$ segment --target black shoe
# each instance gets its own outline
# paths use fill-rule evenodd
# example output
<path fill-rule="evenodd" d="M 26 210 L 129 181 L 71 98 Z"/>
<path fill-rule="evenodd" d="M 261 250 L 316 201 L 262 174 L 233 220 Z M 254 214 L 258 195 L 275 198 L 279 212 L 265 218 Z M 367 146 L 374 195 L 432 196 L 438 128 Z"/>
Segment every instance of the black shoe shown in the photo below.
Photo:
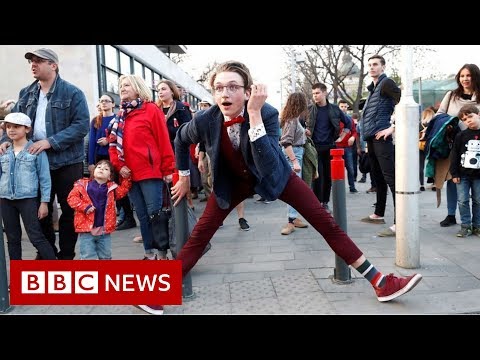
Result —
<path fill-rule="evenodd" d="M 420 191 L 425 191 L 425 187 L 423 186 L 421 186 L 420 189 Z"/>
<path fill-rule="evenodd" d="M 240 218 L 239 221 L 239 223 L 241 230 L 245 231 L 249 231 L 250 229 L 250 227 L 247 222 L 246 219 L 242 218 Z"/>
<path fill-rule="evenodd" d="M 134 218 L 126 218 L 120 225 L 116 227 L 116 230 L 124 230 L 133 228 L 137 226 L 136 222 Z"/>
<path fill-rule="evenodd" d="M 365 183 L 366 181 L 366 176 L 362 176 L 360 180 L 357 182 L 361 183 Z"/>
<path fill-rule="evenodd" d="M 439 223 L 441 227 L 446 227 L 457 224 L 456 219 L 454 215 L 447 215 L 445 219 Z"/>
<path fill-rule="evenodd" d="M 351 188 L 353 189 L 350 189 L 350 193 L 358 193 L 358 190 L 354 189 L 356 188 Z"/>

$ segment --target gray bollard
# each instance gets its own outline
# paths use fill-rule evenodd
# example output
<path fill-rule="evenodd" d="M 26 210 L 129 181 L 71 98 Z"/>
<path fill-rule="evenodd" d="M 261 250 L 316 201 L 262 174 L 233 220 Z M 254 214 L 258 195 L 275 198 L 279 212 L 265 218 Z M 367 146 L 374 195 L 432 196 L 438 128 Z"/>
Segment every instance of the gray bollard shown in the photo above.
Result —
<path fill-rule="evenodd" d="M 340 148 L 338 149 L 331 149 L 330 154 L 332 155 L 331 166 L 332 191 L 333 213 L 333 217 L 342 230 L 347 231 L 346 202 L 345 179 L 345 169 L 343 157 L 344 150 Z M 351 283 L 351 271 L 349 266 L 345 262 L 345 261 L 335 254 L 335 266 L 333 278 L 333 282 L 344 284 Z"/>
<path fill-rule="evenodd" d="M 184 245 L 187 241 L 189 236 L 188 230 L 187 209 L 187 200 L 185 196 L 179 203 L 178 205 L 173 207 L 175 222 L 176 254 L 178 254 Z M 194 293 L 192 287 L 192 281 L 190 273 L 188 273 L 183 276 L 182 285 L 182 297 L 185 299 L 190 299 L 194 297 Z M 173 175 L 173 184 L 175 185 L 178 180 L 178 172 L 176 169 Z"/>
<path fill-rule="evenodd" d="M 0 211 L 0 239 L 1 243 L 0 248 L 0 313 L 4 313 L 10 311 L 12 308 L 9 303 L 8 280 L 6 262 L 5 248 L 4 241 L 3 229 L 1 225 L 3 223 L 2 219 L 1 210 Z"/>
<path fill-rule="evenodd" d="M 177 254 L 178 254 L 188 239 L 189 234 L 188 233 L 187 208 L 187 201 L 185 197 L 184 197 L 177 206 L 174 207 L 175 215 L 175 226 L 176 246 L 176 250 Z M 192 288 L 192 281 L 190 273 L 188 273 L 183 277 L 182 288 L 182 294 L 183 298 L 190 298 L 194 296 Z"/>

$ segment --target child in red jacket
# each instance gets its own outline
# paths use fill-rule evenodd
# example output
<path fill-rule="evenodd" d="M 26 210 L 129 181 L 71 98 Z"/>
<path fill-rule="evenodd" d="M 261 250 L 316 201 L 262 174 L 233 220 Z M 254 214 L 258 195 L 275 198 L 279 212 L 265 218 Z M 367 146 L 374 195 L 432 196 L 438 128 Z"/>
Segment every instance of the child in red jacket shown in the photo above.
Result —
<path fill-rule="evenodd" d="M 79 235 L 80 259 L 85 260 L 99 259 L 100 260 L 109 260 L 112 258 L 111 249 L 111 233 L 115 230 L 116 222 L 116 210 L 115 201 L 125 197 L 131 187 L 131 178 L 121 178 L 121 184 L 119 185 L 112 181 L 113 171 L 113 166 L 109 160 L 100 160 L 95 166 L 92 179 L 84 178 L 76 181 L 73 188 L 69 194 L 67 200 L 68 204 L 74 209 L 74 224 L 75 230 Z"/>

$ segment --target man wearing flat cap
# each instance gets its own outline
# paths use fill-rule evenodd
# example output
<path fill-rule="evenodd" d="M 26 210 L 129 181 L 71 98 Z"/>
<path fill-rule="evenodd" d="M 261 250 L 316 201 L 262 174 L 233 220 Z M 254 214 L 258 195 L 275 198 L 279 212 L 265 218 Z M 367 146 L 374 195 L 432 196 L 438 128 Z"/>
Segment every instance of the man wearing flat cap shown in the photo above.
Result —
<path fill-rule="evenodd" d="M 58 259 L 74 260 L 77 235 L 74 230 L 73 217 L 73 211 L 66 200 L 74 182 L 83 176 L 84 144 L 83 140 L 89 130 L 89 121 L 90 117 L 87 103 L 84 93 L 77 87 L 61 78 L 59 74 L 59 60 L 57 55 L 51 48 L 41 48 L 25 54 L 35 81 L 20 91 L 18 99 L 10 112 L 21 112 L 32 118 L 33 138 L 34 143 L 29 150 L 33 155 L 45 151 L 48 157 L 52 187 L 48 216 L 41 220 L 44 235 L 52 245 Z M 53 202 L 56 195 L 62 211 L 59 221 L 59 251 L 55 245 L 56 239 L 52 221 Z M 0 155 L 10 145 L 4 135 L 0 149 Z M 9 100 L 0 105 L 0 108 L 6 108 L 13 102 Z M 37 254 L 37 260 L 42 258 Z"/>

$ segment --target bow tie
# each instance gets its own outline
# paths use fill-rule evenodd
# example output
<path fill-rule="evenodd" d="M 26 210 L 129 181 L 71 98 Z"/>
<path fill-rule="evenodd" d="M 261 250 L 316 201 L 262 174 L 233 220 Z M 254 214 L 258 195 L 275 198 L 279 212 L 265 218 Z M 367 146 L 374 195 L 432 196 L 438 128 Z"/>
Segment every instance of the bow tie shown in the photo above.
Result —
<path fill-rule="evenodd" d="M 227 127 L 231 126 L 238 123 L 243 123 L 245 121 L 244 117 L 240 115 L 228 121 L 224 121 L 224 126 Z"/>

